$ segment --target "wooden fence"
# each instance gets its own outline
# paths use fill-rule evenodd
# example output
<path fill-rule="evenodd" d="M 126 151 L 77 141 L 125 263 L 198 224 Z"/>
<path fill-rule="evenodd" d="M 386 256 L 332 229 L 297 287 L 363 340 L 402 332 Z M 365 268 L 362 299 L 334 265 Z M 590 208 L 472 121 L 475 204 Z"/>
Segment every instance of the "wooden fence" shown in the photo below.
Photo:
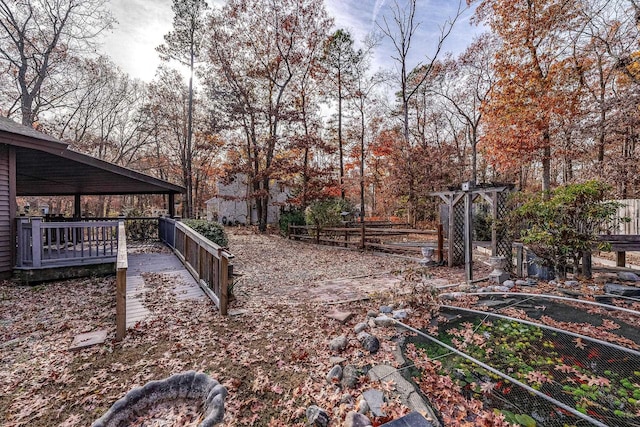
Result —
<path fill-rule="evenodd" d="M 16 263 L 17 267 L 29 267 L 38 268 L 43 267 L 76 266 L 85 263 L 99 262 L 104 263 L 116 261 L 118 246 L 118 221 L 97 221 L 89 222 L 83 221 L 43 222 L 41 217 L 20 217 L 17 223 L 17 256 Z"/>
<path fill-rule="evenodd" d="M 385 227 L 381 226 L 371 226 L 365 223 L 365 227 L 358 226 L 348 227 L 325 227 L 288 225 L 288 238 L 296 240 L 308 241 L 318 244 L 324 244 L 356 249 L 356 248 L 394 253 L 414 254 L 420 254 L 423 246 L 435 247 L 439 263 L 444 259 L 444 242 L 442 225 L 440 224 L 436 230 L 423 230 Z"/>
<path fill-rule="evenodd" d="M 159 239 L 171 247 L 207 295 L 215 304 L 223 315 L 227 315 L 229 281 L 232 274 L 230 260 L 234 257 L 228 251 L 212 242 L 181 222 L 173 219 L 165 218 L 159 218 Z"/>
<path fill-rule="evenodd" d="M 617 210 L 616 218 L 611 225 L 613 226 L 612 234 L 621 235 L 638 235 L 640 230 L 640 199 L 624 199 L 615 201 L 623 205 Z M 619 219 L 627 217 L 631 221 L 622 221 Z"/>

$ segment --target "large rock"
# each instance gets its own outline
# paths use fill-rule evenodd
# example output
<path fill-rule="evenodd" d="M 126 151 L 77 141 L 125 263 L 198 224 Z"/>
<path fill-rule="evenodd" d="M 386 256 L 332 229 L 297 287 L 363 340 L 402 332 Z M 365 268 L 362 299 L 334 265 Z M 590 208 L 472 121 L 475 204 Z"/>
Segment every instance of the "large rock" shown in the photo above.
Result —
<path fill-rule="evenodd" d="M 358 401 L 357 408 L 359 413 L 363 414 L 367 414 L 370 410 L 369 405 L 365 398 L 361 396 Z"/>
<path fill-rule="evenodd" d="M 408 311 L 405 309 L 400 309 L 398 310 L 394 310 L 392 313 L 394 319 L 401 320 L 406 319 L 408 316 Z"/>
<path fill-rule="evenodd" d="M 328 373 L 326 377 L 327 382 L 331 384 L 336 384 L 340 383 L 343 377 L 343 370 L 341 366 L 340 365 L 336 365 L 332 367 L 332 368 Z"/>
<path fill-rule="evenodd" d="M 385 381 L 392 381 L 395 385 L 395 392 L 399 395 L 401 402 L 413 411 L 424 414 L 429 419 L 437 419 L 433 409 L 425 402 L 412 383 L 405 379 L 399 371 L 390 365 L 383 364 L 374 366 L 369 370 L 368 375 L 372 382 Z"/>
<path fill-rule="evenodd" d="M 367 389 L 362 395 L 368 404 L 370 410 L 372 414 L 376 417 L 380 417 L 385 415 L 381 408 L 384 402 L 384 394 L 380 390 L 372 389 Z"/>
<path fill-rule="evenodd" d="M 339 336 L 330 341 L 329 346 L 329 348 L 333 351 L 341 351 L 345 349 L 347 345 L 348 341 L 346 336 Z"/>
<path fill-rule="evenodd" d="M 354 332 L 357 334 L 366 330 L 368 326 L 367 323 L 363 322 L 359 322 L 361 323 L 356 324 L 354 328 Z"/>
<path fill-rule="evenodd" d="M 512 280 L 506 280 L 502 282 L 502 286 L 503 286 L 509 289 L 513 288 L 516 284 L 517 283 Z"/>
<path fill-rule="evenodd" d="M 336 365 L 341 364 L 347 360 L 347 359 L 343 357 L 339 357 L 333 356 L 329 358 L 329 361 L 331 365 Z"/>
<path fill-rule="evenodd" d="M 372 354 L 376 353 L 380 347 L 380 343 L 377 337 L 374 336 L 365 332 L 362 332 L 356 336 L 365 350 Z"/>
<path fill-rule="evenodd" d="M 383 305 L 382 307 L 381 305 L 379 309 L 381 313 L 383 313 L 388 314 L 392 312 L 393 308 L 392 307 L 387 305 Z"/>
<path fill-rule="evenodd" d="M 609 294 L 629 297 L 640 296 L 640 288 L 631 286 L 627 286 L 619 284 L 613 283 L 607 283 L 604 287 L 604 291 Z"/>
<path fill-rule="evenodd" d="M 346 365 L 342 372 L 342 377 L 341 384 L 344 389 L 349 389 L 353 388 L 357 385 L 360 372 L 355 366 L 351 365 Z"/>
<path fill-rule="evenodd" d="M 380 427 L 433 427 L 433 424 L 426 420 L 420 413 L 416 412 L 412 412 L 400 418 L 384 424 Z"/>
<path fill-rule="evenodd" d="M 345 311 L 342 311 L 335 309 L 326 314 L 327 317 L 334 319 L 344 324 L 346 321 L 350 319 L 353 315 L 353 313 Z"/>
<path fill-rule="evenodd" d="M 371 422 L 367 416 L 354 411 L 350 411 L 345 418 L 344 427 L 365 427 L 372 426 Z"/>
<path fill-rule="evenodd" d="M 394 324 L 394 319 L 388 316 L 384 315 L 381 315 L 373 319 L 376 326 L 386 327 L 391 326 Z"/>
<path fill-rule="evenodd" d="M 327 413 L 321 408 L 315 405 L 311 405 L 306 411 L 307 425 L 317 427 L 326 427 L 329 425 L 330 419 Z"/>
<path fill-rule="evenodd" d="M 632 272 L 618 272 L 618 278 L 622 280 L 629 281 L 637 282 L 640 281 L 640 277 L 636 274 Z"/>

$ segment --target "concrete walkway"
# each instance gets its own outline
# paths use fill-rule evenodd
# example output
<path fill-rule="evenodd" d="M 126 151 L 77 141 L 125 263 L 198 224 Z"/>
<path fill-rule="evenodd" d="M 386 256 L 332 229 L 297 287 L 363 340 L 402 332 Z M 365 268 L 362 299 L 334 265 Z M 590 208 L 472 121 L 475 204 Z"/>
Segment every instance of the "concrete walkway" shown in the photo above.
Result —
<path fill-rule="evenodd" d="M 150 316 L 151 312 L 143 305 L 144 293 L 151 289 L 151 285 L 146 283 L 142 275 L 144 273 L 153 273 L 162 274 L 173 279 L 173 291 L 178 299 L 182 300 L 189 299 L 199 299 L 206 298 L 205 294 L 177 257 L 172 253 L 139 253 L 128 255 L 126 306 L 126 324 L 127 328 L 131 327 Z"/>

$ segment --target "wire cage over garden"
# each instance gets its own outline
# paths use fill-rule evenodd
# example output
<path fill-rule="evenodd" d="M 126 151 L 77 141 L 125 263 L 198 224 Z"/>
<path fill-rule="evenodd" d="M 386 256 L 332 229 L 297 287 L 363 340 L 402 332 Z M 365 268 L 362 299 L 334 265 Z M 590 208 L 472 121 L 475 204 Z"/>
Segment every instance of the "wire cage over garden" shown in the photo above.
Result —
<path fill-rule="evenodd" d="M 432 334 L 420 333 L 414 342 L 424 351 L 424 357 L 438 361 L 441 375 L 449 375 L 466 397 L 480 400 L 485 407 L 501 412 L 510 423 L 527 426 L 640 426 L 640 315 L 638 302 L 626 299 L 614 299 L 608 304 L 542 295 L 520 294 L 495 294 L 470 304 L 442 305 L 437 328 L 431 329 Z"/>

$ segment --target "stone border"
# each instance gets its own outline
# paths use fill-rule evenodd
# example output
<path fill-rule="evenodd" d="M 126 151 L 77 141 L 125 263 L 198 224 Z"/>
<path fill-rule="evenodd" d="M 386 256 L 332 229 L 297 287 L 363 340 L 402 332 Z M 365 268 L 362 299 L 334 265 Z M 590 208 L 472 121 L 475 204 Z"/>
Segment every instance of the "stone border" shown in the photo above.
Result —
<path fill-rule="evenodd" d="M 105 414 L 93 423 L 91 427 L 108 427 L 125 426 L 132 418 L 152 405 L 178 399 L 202 401 L 205 418 L 198 427 L 211 427 L 221 422 L 224 415 L 224 400 L 227 394 L 227 390 L 215 380 L 203 373 L 192 371 L 182 373 L 173 375 L 165 380 L 152 381 L 141 387 L 137 387 L 128 392 L 124 397 L 115 402 Z"/>

